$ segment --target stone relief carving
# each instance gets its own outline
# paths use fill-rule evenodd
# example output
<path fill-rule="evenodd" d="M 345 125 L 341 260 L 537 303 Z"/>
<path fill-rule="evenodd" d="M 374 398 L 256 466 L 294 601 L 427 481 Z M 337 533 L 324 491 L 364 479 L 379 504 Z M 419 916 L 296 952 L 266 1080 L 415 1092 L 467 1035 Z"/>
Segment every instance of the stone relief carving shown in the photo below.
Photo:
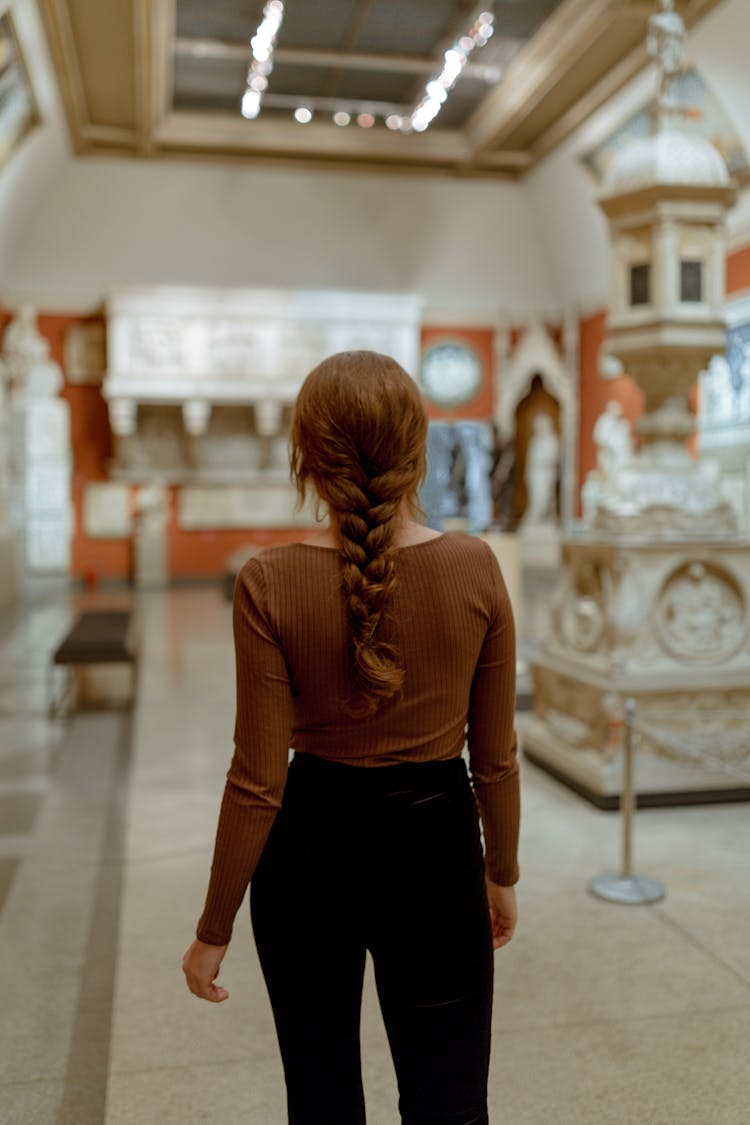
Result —
<path fill-rule="evenodd" d="M 167 319 L 153 318 L 130 325 L 127 343 L 131 369 L 147 372 L 179 373 L 185 365 L 184 333 L 180 331 L 180 325 Z"/>
<path fill-rule="evenodd" d="M 699 471 L 679 473 L 677 466 L 670 477 L 656 467 L 652 472 L 644 463 L 639 468 L 622 472 L 616 484 L 598 502 L 594 523 L 596 530 L 627 533 L 645 539 L 654 534 L 670 534 L 696 538 L 721 534 L 735 534 L 738 520 L 732 507 L 726 500 L 717 500 L 718 491 L 715 468 L 711 465 L 700 466 Z"/>
<path fill-rule="evenodd" d="M 604 598 L 599 574 L 591 567 L 591 578 L 583 584 L 584 575 L 578 574 L 575 585 L 591 585 L 591 592 L 579 592 L 565 605 L 562 620 L 562 630 L 565 640 L 574 648 L 584 651 L 591 651 L 599 647 L 604 633 L 605 625 L 605 611 Z"/>
<path fill-rule="evenodd" d="M 746 779 L 750 776 L 750 751 L 747 738 L 747 716 L 750 712 L 750 692 L 746 688 L 721 691 L 667 693 L 643 700 L 639 712 L 639 740 L 644 750 L 662 758 L 700 768 L 712 763 L 729 769 L 729 776 L 733 774 L 732 766 L 739 765 L 744 767 L 739 776 Z"/>
<path fill-rule="evenodd" d="M 207 373 L 240 379 L 264 366 L 264 361 L 273 343 L 269 337 L 273 331 L 267 327 L 237 324 L 236 321 L 220 320 L 207 326 Z"/>
<path fill-rule="evenodd" d="M 141 482 L 155 475 L 176 482 L 259 485 L 282 478 L 289 486 L 286 433 L 290 407 L 307 372 L 332 352 L 361 347 L 392 354 L 409 372 L 417 369 L 422 300 L 417 295 L 326 291 L 171 289 L 159 287 L 113 293 L 108 303 L 108 370 L 103 387 L 115 440 L 114 475 Z"/>
<path fill-rule="evenodd" d="M 727 570 L 711 563 L 695 561 L 681 566 L 667 580 L 657 601 L 656 625 L 660 639 L 670 654 L 684 662 L 710 664 L 723 661 L 734 654 L 747 635 L 746 607 L 740 586 Z"/>

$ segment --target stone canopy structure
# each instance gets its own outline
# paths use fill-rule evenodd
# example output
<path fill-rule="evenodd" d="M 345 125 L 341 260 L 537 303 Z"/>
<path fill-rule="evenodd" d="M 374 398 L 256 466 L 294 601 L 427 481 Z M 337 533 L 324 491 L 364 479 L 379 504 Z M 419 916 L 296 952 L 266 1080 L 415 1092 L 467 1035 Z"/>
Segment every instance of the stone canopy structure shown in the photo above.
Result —
<path fill-rule="evenodd" d="M 621 783 L 620 751 L 624 699 L 635 699 L 640 721 L 656 733 L 641 738 L 638 789 L 656 801 L 746 789 L 746 783 L 723 768 L 746 751 L 738 737 L 738 716 L 750 710 L 750 545 L 741 535 L 733 508 L 720 494 L 717 466 L 696 461 L 685 446 L 694 426 L 687 395 L 711 357 L 725 348 L 724 295 L 724 218 L 737 193 L 722 158 L 707 140 L 682 130 L 672 90 L 681 64 L 682 22 L 666 0 L 652 22 L 648 45 L 662 69 L 658 109 L 652 135 L 629 145 L 613 160 L 600 201 L 611 231 L 611 286 L 607 347 L 644 391 L 646 411 L 637 428 L 643 448 L 601 484 L 589 528 L 563 540 L 563 574 L 553 601 L 549 639 L 534 666 L 535 710 L 524 726 L 525 745 L 532 756 L 604 806 L 618 799 Z"/>

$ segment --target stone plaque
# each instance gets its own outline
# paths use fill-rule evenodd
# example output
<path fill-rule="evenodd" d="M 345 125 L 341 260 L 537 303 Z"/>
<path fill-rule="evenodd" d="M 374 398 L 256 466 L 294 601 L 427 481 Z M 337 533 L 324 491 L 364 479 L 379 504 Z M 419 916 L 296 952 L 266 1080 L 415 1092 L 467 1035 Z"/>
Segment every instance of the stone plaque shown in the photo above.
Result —
<path fill-rule="evenodd" d="M 104 482 L 87 484 L 83 499 L 83 523 L 84 533 L 91 538 L 124 538 L 132 535 L 133 525 L 129 485 L 124 484 Z"/>

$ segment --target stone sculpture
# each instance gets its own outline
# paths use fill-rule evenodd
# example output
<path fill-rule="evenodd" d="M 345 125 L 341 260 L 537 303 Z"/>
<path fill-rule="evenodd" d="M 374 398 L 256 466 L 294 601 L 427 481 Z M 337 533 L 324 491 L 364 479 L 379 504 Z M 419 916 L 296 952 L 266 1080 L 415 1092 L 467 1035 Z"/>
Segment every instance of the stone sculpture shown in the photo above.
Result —
<path fill-rule="evenodd" d="M 660 106 L 674 105 L 676 83 L 684 64 L 684 24 L 681 17 L 674 10 L 673 0 L 661 0 L 661 10 L 650 18 L 647 42 L 647 49 L 652 58 L 661 64 Z"/>
<path fill-rule="evenodd" d="M 593 430 L 593 438 L 597 448 L 597 466 L 605 480 L 611 481 L 616 479 L 620 469 L 627 465 L 633 455 L 633 446 L 630 425 L 623 415 L 622 405 L 616 400 L 609 400 L 602 414 L 597 418 Z"/>
<path fill-rule="evenodd" d="M 138 490 L 135 497 L 135 579 L 138 587 L 163 587 L 168 582 L 167 543 L 167 526 L 169 515 L 169 494 L 165 484 L 156 479 Z"/>
<path fill-rule="evenodd" d="M 523 522 L 527 524 L 553 523 L 557 515 L 556 492 L 559 471 L 560 443 L 552 419 L 544 413 L 535 415 L 533 422 L 533 433 L 528 445 L 525 478 L 527 490 L 527 504 Z"/>

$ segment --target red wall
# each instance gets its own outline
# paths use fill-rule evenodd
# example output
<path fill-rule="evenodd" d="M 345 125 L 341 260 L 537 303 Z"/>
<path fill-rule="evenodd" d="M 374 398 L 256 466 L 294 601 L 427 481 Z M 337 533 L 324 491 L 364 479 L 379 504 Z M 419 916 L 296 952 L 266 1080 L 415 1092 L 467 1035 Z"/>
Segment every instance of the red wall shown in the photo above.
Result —
<path fill-rule="evenodd" d="M 750 246 L 729 255 L 727 259 L 726 278 L 726 290 L 728 296 L 750 288 Z"/>
<path fill-rule="evenodd" d="M 179 527 L 176 518 L 176 489 L 172 488 L 171 511 L 168 535 L 169 569 L 171 575 L 178 578 L 209 577 L 221 574 L 228 557 L 240 548 L 250 545 L 261 547 L 282 543 L 300 541 L 313 532 L 306 529 L 251 530 L 237 529 L 202 530 L 185 530 Z"/>

